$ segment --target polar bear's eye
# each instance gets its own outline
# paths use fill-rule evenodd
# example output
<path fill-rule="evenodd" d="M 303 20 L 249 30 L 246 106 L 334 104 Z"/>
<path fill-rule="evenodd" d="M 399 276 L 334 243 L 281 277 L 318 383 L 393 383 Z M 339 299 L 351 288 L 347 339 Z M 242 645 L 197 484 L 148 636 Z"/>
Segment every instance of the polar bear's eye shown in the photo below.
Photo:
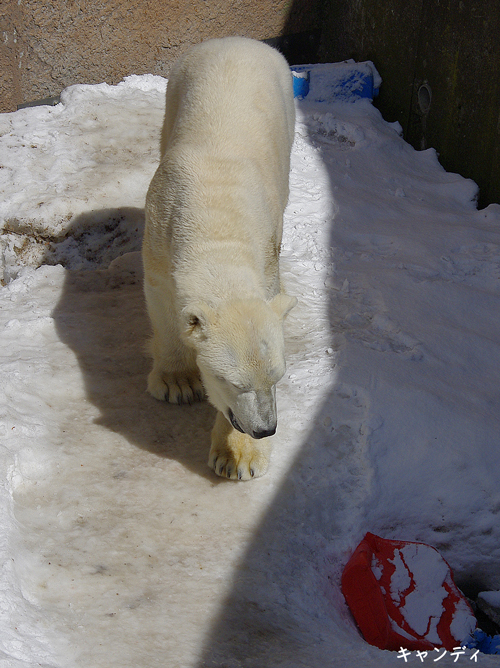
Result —
<path fill-rule="evenodd" d="M 219 382 L 235 386 L 236 385 L 223 376 L 217 375 L 216 378 Z"/>
<path fill-rule="evenodd" d="M 249 390 L 249 388 L 245 385 L 240 382 L 233 382 L 226 379 L 226 382 L 234 388 L 240 392 L 244 392 Z"/>
<path fill-rule="evenodd" d="M 244 389 L 244 388 L 240 383 L 236 383 L 231 381 L 227 381 L 231 386 L 240 391 Z"/>
<path fill-rule="evenodd" d="M 242 383 L 240 382 L 233 382 L 226 378 L 222 376 L 216 376 L 216 379 L 220 382 L 229 385 L 240 392 L 243 392 L 250 391 L 248 387 Z"/>
<path fill-rule="evenodd" d="M 236 389 L 241 392 L 249 392 L 250 390 L 250 388 L 241 384 L 230 383 Z"/>

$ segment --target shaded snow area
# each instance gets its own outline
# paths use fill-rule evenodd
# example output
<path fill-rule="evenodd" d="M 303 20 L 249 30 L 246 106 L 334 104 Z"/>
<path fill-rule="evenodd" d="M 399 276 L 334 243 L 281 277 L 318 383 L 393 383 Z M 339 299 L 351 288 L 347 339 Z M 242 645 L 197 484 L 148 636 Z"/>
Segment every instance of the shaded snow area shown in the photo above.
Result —
<path fill-rule="evenodd" d="M 279 423 L 269 473 L 260 479 L 239 483 L 216 477 L 206 465 L 214 410 L 206 403 L 181 408 L 156 401 L 145 392 L 149 362 L 143 351 L 149 332 L 141 286 L 140 249 L 145 191 L 157 165 L 165 79 L 146 76 L 129 78 L 117 86 L 74 86 L 65 91 L 59 106 L 32 108 L 0 116 L 0 208 L 4 281 L 0 291 L 1 531 L 0 664 L 1 668 L 303 668 L 402 666 L 405 659 L 368 645 L 359 634 L 340 592 L 341 570 L 366 531 L 396 539 L 425 542 L 437 548 L 453 569 L 458 586 L 470 597 L 497 600 L 500 587 L 500 333 L 500 205 L 477 211 L 474 183 L 443 170 L 433 149 L 417 153 L 401 138 L 398 124 L 387 124 L 368 100 L 322 104 L 299 102 L 282 257 L 282 277 L 286 290 L 300 300 L 286 321 L 287 371 L 278 388 Z M 440 659 L 439 665 L 498 665 L 498 656 L 464 654 Z M 407 664 L 433 663 L 441 655 L 431 652 L 424 661 L 412 653 Z"/>

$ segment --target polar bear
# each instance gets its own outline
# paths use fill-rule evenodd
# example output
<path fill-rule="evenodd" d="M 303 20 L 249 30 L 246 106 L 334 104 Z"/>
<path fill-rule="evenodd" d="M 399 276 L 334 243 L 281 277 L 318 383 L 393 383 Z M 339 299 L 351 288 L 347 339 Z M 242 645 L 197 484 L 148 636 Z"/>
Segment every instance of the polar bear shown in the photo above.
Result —
<path fill-rule="evenodd" d="M 265 474 L 271 450 L 270 437 L 275 433 L 277 423 L 275 386 L 285 372 L 283 319 L 297 301 L 280 290 L 278 258 L 282 234 L 283 213 L 288 199 L 290 158 L 295 118 L 291 72 L 284 58 L 274 48 L 247 38 L 231 37 L 210 40 L 190 48 L 174 65 L 167 85 L 165 117 L 161 141 L 161 160 L 146 197 L 146 224 L 143 245 L 144 285 L 147 308 L 154 332 L 149 347 L 154 363 L 148 378 L 148 391 L 158 399 L 180 404 L 202 399 L 205 394 L 218 411 L 211 439 L 209 464 L 218 475 L 242 481 Z"/>

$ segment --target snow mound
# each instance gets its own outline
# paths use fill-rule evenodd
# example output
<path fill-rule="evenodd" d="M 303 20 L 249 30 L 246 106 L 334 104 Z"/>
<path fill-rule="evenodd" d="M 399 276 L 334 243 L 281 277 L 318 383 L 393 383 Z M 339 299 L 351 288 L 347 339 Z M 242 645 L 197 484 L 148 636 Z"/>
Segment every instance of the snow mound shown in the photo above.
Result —
<path fill-rule="evenodd" d="M 435 151 L 416 152 L 402 140 L 399 125 L 386 123 L 368 99 L 327 104 L 299 101 L 283 240 L 282 277 L 285 289 L 300 300 L 286 322 L 287 371 L 278 388 L 279 425 L 269 474 L 243 486 L 214 478 L 206 464 L 213 411 L 206 403 L 182 409 L 155 402 L 144 392 L 149 363 L 143 352 L 148 330 L 141 284 L 139 254 L 145 193 L 157 164 L 165 80 L 132 76 L 117 86 L 75 86 L 65 92 L 58 106 L 31 108 L 0 116 L 0 235 L 4 286 L 0 289 L 1 369 L 0 421 L 2 602 L 0 606 L 0 657 L 5 668 L 154 666 L 308 666 L 400 666 L 396 656 L 369 646 L 359 636 L 340 593 L 340 575 L 350 553 L 368 530 L 388 538 L 425 542 L 441 550 L 464 592 L 498 591 L 500 550 L 499 343 L 500 206 L 476 209 L 476 184 L 441 169 Z M 494 657 L 481 657 L 482 666 L 493 665 Z"/>

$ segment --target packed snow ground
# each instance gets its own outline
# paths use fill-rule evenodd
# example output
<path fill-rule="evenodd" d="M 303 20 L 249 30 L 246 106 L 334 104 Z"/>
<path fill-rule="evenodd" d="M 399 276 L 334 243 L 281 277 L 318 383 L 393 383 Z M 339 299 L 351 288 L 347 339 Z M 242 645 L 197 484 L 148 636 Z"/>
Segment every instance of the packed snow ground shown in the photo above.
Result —
<path fill-rule="evenodd" d="M 59 106 L 32 108 L 0 116 L 0 204 L 3 286 L 0 290 L 1 348 L 1 530 L 0 667 L 5 668 L 137 668 L 397 666 L 404 660 L 367 645 L 357 631 L 339 589 L 341 569 L 367 530 L 387 538 L 423 541 L 436 547 L 451 565 L 458 585 L 470 596 L 500 590 L 500 407 L 498 383 L 500 364 L 500 205 L 477 211 L 474 183 L 442 170 L 434 151 L 415 152 L 400 136 L 398 124 L 387 124 L 368 100 L 321 105 L 299 102 L 282 257 L 282 275 L 286 290 L 300 301 L 286 322 L 288 371 L 278 387 L 279 425 L 269 474 L 245 484 L 218 479 L 206 466 L 214 410 L 207 403 L 181 408 L 156 402 L 144 392 L 149 363 L 143 351 L 148 332 L 141 286 L 140 247 L 145 192 L 157 164 L 165 81 L 157 76 L 130 77 L 117 86 L 74 86 L 64 92 Z M 439 665 L 472 664 L 469 654 L 443 657 Z M 477 665 L 497 666 L 499 657 L 479 655 Z M 407 663 L 423 663 L 413 654 Z"/>

